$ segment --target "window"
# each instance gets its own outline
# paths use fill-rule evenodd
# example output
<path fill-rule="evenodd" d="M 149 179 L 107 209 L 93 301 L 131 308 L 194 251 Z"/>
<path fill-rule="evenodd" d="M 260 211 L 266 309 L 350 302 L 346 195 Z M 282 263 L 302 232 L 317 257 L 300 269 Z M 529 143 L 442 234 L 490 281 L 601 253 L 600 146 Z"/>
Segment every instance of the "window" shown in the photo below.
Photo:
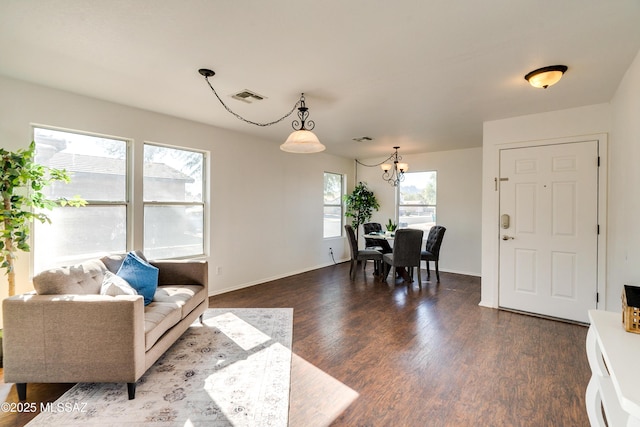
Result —
<path fill-rule="evenodd" d="M 204 181 L 204 153 L 149 144 L 144 145 L 143 171 L 130 176 L 129 141 L 123 139 L 38 127 L 34 127 L 34 139 L 36 143 L 36 161 L 43 165 L 67 171 L 71 178 L 70 184 L 56 182 L 45 189 L 46 195 L 52 198 L 80 196 L 88 202 L 84 208 L 58 207 L 45 213 L 53 220 L 51 224 L 34 223 L 33 238 L 34 272 L 61 265 L 69 265 L 108 253 L 125 252 L 132 247 L 142 247 L 146 256 L 155 259 L 195 256 L 204 254 Z M 134 224 L 130 213 L 130 205 L 141 196 L 128 192 L 133 179 L 143 179 L 144 224 Z M 141 233 L 129 234 L 135 229 L 142 229 Z"/>
<path fill-rule="evenodd" d="M 72 181 L 68 184 L 57 182 L 45 189 L 46 196 L 51 198 L 80 196 L 88 202 L 84 208 L 58 207 L 45 213 L 51 218 L 52 224 L 34 222 L 33 237 L 37 243 L 33 245 L 34 267 L 35 272 L 58 265 L 67 265 L 108 252 L 122 252 L 127 250 L 127 213 L 128 209 L 127 186 L 127 144 L 126 140 L 34 127 L 34 140 L 36 144 L 36 163 L 59 169 L 65 169 L 69 174 Z"/>
<path fill-rule="evenodd" d="M 343 218 L 343 206 L 342 202 L 344 191 L 343 180 L 343 176 L 339 174 L 324 172 L 324 216 L 323 237 L 326 238 L 342 236 Z"/>
<path fill-rule="evenodd" d="M 437 171 L 431 171 L 429 172 L 419 172 L 405 173 L 405 179 L 399 184 L 398 223 L 399 228 L 410 228 L 421 229 L 427 234 L 432 226 L 436 224 L 436 209 Z"/>
<path fill-rule="evenodd" d="M 204 153 L 149 144 L 145 144 L 144 149 L 144 254 L 150 258 L 155 259 L 185 257 L 204 254 L 204 174 Z"/>

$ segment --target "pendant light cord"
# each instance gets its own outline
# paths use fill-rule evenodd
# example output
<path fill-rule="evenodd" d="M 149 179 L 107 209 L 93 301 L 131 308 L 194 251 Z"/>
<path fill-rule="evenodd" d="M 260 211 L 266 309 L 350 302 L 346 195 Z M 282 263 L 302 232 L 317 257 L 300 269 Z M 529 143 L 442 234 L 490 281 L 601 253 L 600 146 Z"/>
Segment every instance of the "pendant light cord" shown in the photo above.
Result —
<path fill-rule="evenodd" d="M 356 159 L 355 160 L 356 163 L 363 166 L 368 167 L 375 167 L 379 166 L 392 159 L 393 158 L 394 158 L 395 153 L 379 163 L 371 165 L 363 163 Z"/>
<path fill-rule="evenodd" d="M 210 82 L 208 77 L 204 76 L 209 86 L 219 101 L 227 111 L 233 115 L 237 118 L 247 123 L 262 127 L 269 126 L 278 123 L 282 121 L 291 115 L 301 103 L 302 98 L 296 102 L 291 110 L 287 114 L 276 120 L 270 122 L 264 123 L 255 122 L 244 118 L 235 112 L 230 109 L 224 102 L 218 94 Z"/>

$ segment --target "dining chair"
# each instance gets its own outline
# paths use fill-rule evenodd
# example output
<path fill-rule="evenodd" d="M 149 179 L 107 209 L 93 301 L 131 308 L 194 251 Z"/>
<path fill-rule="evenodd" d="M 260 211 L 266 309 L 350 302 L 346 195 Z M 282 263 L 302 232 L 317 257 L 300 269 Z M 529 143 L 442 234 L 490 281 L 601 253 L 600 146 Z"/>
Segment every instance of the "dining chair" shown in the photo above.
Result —
<path fill-rule="evenodd" d="M 364 261 L 363 270 L 364 270 L 367 260 L 373 260 L 375 264 L 375 271 L 379 272 L 381 267 L 383 254 L 376 250 L 367 249 L 361 250 L 358 249 L 358 245 L 352 225 L 344 225 L 348 238 L 351 250 L 350 276 L 352 280 L 356 278 L 355 277 L 357 266 L 357 262 Z"/>
<path fill-rule="evenodd" d="M 388 241 L 383 239 L 377 239 L 369 238 L 365 237 L 365 249 L 371 249 L 380 251 L 384 254 L 394 252 L 390 245 Z M 363 224 L 364 235 L 365 234 L 377 233 L 382 232 L 382 225 L 378 223 L 371 222 Z"/>
<path fill-rule="evenodd" d="M 418 282 L 421 287 L 420 258 L 422 243 L 423 231 L 416 229 L 407 229 L 396 230 L 395 235 L 394 248 L 393 253 L 388 253 L 383 255 L 384 269 L 383 278 L 386 279 L 392 267 L 403 267 L 408 269 L 408 279 L 413 282 L 412 275 L 413 267 L 418 267 Z"/>
<path fill-rule="evenodd" d="M 425 250 L 421 250 L 421 260 L 426 261 L 427 277 L 428 281 L 430 277 L 429 261 L 434 261 L 437 282 L 440 282 L 439 273 L 439 255 L 441 246 L 446 229 L 444 226 L 435 225 L 431 229 L 428 235 L 425 247 Z"/>

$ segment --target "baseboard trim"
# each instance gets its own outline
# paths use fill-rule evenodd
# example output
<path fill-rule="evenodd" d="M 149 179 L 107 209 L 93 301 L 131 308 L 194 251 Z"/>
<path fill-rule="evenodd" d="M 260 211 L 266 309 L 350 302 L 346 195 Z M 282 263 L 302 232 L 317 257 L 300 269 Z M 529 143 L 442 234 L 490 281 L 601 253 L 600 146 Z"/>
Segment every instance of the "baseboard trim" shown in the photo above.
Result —
<path fill-rule="evenodd" d="M 209 296 L 213 296 L 258 285 L 268 282 L 311 271 L 350 261 L 350 258 L 337 260 L 335 263 L 331 262 L 311 267 L 293 271 L 265 278 L 259 279 L 255 281 L 242 283 L 237 285 L 220 289 L 209 289 Z"/>

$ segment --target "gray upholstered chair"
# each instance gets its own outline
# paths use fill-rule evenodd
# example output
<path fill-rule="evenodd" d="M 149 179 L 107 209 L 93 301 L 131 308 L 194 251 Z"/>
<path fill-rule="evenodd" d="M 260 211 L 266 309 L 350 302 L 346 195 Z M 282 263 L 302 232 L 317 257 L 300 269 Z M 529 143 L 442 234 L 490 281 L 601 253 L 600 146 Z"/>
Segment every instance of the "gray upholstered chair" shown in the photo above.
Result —
<path fill-rule="evenodd" d="M 358 249 L 358 245 L 353 227 L 347 224 L 344 227 L 347 233 L 348 240 L 351 248 L 351 256 L 350 275 L 351 279 L 355 279 L 355 277 L 357 266 L 357 262 L 364 261 L 363 270 L 367 260 L 373 260 L 376 264 L 375 272 L 380 271 L 380 267 L 382 260 L 382 253 L 376 250 L 365 249 L 361 250 Z"/>
<path fill-rule="evenodd" d="M 425 250 L 421 250 L 421 260 L 426 261 L 427 277 L 428 281 L 430 277 L 429 261 L 434 261 L 437 282 L 440 282 L 439 273 L 439 255 L 441 246 L 446 229 L 444 226 L 435 225 L 431 229 L 428 235 Z"/>
<path fill-rule="evenodd" d="M 383 254 L 384 267 L 385 265 L 383 276 L 385 281 L 392 267 L 404 267 L 408 269 L 409 275 L 411 278 L 413 267 L 418 267 L 418 282 L 421 287 L 420 260 L 423 234 L 423 230 L 411 229 L 400 229 L 395 232 L 394 247 L 393 253 Z"/>
<path fill-rule="evenodd" d="M 383 239 L 365 238 L 365 249 L 372 249 L 380 251 L 384 254 L 393 252 L 393 251 L 388 241 Z M 382 232 L 382 225 L 379 223 L 375 223 L 372 222 L 363 224 L 363 229 L 365 234 L 375 233 Z"/>

